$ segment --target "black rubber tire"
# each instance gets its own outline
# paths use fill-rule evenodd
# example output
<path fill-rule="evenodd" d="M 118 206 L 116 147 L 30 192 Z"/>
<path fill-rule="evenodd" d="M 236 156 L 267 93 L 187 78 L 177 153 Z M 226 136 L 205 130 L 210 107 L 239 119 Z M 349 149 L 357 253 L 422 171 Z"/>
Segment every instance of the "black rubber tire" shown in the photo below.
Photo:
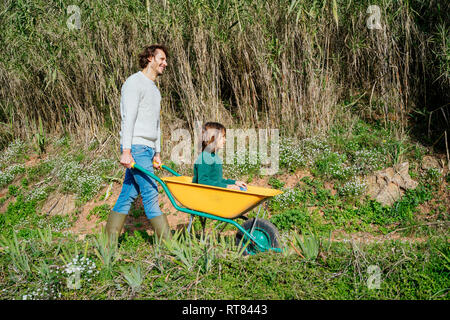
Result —
<path fill-rule="evenodd" d="M 276 227 L 272 223 L 267 220 L 261 219 L 257 219 L 256 224 L 254 230 L 258 229 L 264 231 L 268 235 L 271 247 L 276 248 L 280 248 L 279 243 L 279 237 L 280 239 L 279 233 Z M 259 248 L 254 242 L 250 242 L 247 247 L 243 254 L 244 255 L 249 255 L 251 251 L 261 252 Z M 252 228 L 255 220 L 254 218 L 247 220 L 241 225 L 245 230 L 249 232 Z M 245 240 L 241 242 L 244 235 L 239 229 L 236 235 L 236 245 L 245 246 L 246 242 Z"/>

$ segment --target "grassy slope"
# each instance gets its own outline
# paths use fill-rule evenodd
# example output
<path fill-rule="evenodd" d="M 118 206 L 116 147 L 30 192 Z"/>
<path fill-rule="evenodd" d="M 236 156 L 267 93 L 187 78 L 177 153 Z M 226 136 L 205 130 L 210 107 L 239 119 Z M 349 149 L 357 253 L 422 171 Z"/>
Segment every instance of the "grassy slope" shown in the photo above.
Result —
<path fill-rule="evenodd" d="M 127 232 L 121 237 L 117 260 L 106 251 L 100 234 L 89 235 L 82 240 L 66 231 L 79 217 L 80 209 L 66 215 L 48 216 L 41 214 L 41 207 L 51 193 L 66 193 L 76 195 L 79 208 L 92 198 L 98 199 L 98 204 L 90 214 L 101 220 L 106 218 L 109 210 L 98 191 L 123 175 L 123 171 L 114 160 L 116 156 L 112 150 L 95 141 L 83 149 L 74 145 L 68 138 L 47 141 L 47 154 L 38 160 L 31 145 L 17 143 L 5 151 L 2 160 L 2 203 L 4 212 L 0 216 L 1 246 L 0 269 L 1 297 L 6 299 L 37 298 L 96 299 L 115 298 L 186 299 L 446 299 L 450 282 L 449 274 L 448 219 L 448 174 L 432 170 L 421 170 L 421 162 L 427 150 L 408 141 L 389 140 L 389 132 L 384 133 L 386 142 L 382 150 L 390 150 L 391 157 L 379 157 L 368 167 L 354 166 L 350 151 L 368 149 L 375 153 L 382 129 L 359 122 L 349 135 L 334 134 L 326 140 L 318 138 L 296 148 L 283 139 L 280 174 L 264 180 L 273 187 L 283 188 L 289 177 L 299 170 L 311 173 L 311 177 L 302 179 L 285 191 L 290 197 L 273 199 L 270 204 L 271 221 L 281 230 L 283 246 L 289 249 L 284 255 L 265 253 L 250 257 L 240 257 L 231 237 L 217 237 L 189 239 L 181 238 L 168 247 L 158 246 L 142 227 L 133 233 Z M 390 208 L 364 198 L 358 188 L 351 193 L 340 187 L 353 179 L 345 173 L 353 167 L 362 178 L 380 167 L 391 165 L 400 160 L 410 160 L 410 175 L 420 183 L 420 188 L 408 193 Z M 295 233 L 308 238 L 307 229 L 317 232 L 321 249 L 309 259 L 296 240 Z M 226 175 L 244 177 L 250 181 L 259 181 L 255 167 L 247 163 L 243 165 L 226 166 Z M 79 255 L 86 257 L 90 263 L 78 261 L 72 262 L 81 267 L 81 289 L 69 289 L 66 284 L 71 275 L 69 262 Z M 386 235 L 389 240 L 367 243 L 336 240 L 338 231 L 351 235 L 361 235 L 379 240 Z M 369 266 L 376 266 L 381 272 L 380 289 L 368 289 Z M 301 150 L 304 162 L 287 161 Z M 14 244 L 13 229 L 17 232 L 18 245 Z M 398 160 L 398 150 L 407 150 Z M 333 232 L 332 243 L 328 242 L 329 231 Z M 178 169 L 189 175 L 189 167 Z M 144 214 L 135 208 L 133 215 Z M 334 196 L 326 184 L 337 192 Z M 403 241 L 391 240 L 399 236 Z"/>

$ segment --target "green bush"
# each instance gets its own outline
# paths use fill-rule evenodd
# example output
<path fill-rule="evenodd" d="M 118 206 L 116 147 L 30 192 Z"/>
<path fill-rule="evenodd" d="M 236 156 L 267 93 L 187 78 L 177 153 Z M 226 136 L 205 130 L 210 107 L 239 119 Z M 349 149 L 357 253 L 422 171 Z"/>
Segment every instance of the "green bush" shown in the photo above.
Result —
<path fill-rule="evenodd" d="M 432 192 L 427 188 L 421 185 L 415 188 L 417 189 L 407 190 L 404 195 L 404 196 L 397 201 L 391 206 L 383 206 L 378 202 L 374 200 L 370 200 L 360 207 L 355 209 L 345 209 L 351 215 L 357 217 L 366 223 L 374 224 L 382 226 L 387 226 L 396 223 L 405 223 L 413 221 L 415 218 L 415 214 L 417 210 L 417 206 L 432 198 Z"/>
<path fill-rule="evenodd" d="M 311 223 L 310 215 L 306 207 L 301 207 L 303 208 L 298 208 L 287 210 L 279 214 L 273 216 L 270 220 L 278 229 L 283 230 L 289 230 L 295 227 L 301 229 L 308 228 Z"/>
<path fill-rule="evenodd" d="M 274 197 L 270 200 L 270 204 L 269 204 L 272 210 L 276 211 L 280 211 L 297 206 L 301 201 L 302 194 L 301 193 L 298 189 L 283 189 L 283 193 Z"/>
<path fill-rule="evenodd" d="M 348 181 L 341 186 L 337 188 L 339 195 L 346 197 L 359 197 L 364 194 L 365 191 L 367 186 L 365 182 L 355 178 Z"/>
<path fill-rule="evenodd" d="M 14 185 L 10 185 L 9 187 L 8 185 L 8 194 L 11 196 L 17 196 L 19 193 L 19 187 Z"/>
<path fill-rule="evenodd" d="M 46 176 L 50 174 L 54 168 L 55 166 L 55 161 L 53 160 L 44 160 L 39 162 L 36 166 L 30 167 L 26 169 L 27 175 L 29 182 L 34 182 L 41 178 Z"/>
<path fill-rule="evenodd" d="M 293 172 L 297 169 L 306 166 L 306 161 L 304 157 L 304 151 L 303 149 L 296 139 L 289 138 L 287 137 L 283 137 L 280 142 L 279 155 L 279 164 L 280 168 L 286 168 L 288 171 Z"/>
<path fill-rule="evenodd" d="M 98 217 L 99 219 L 99 221 L 106 221 L 109 215 L 111 210 L 109 205 L 108 204 L 104 204 L 102 205 L 94 207 L 92 210 L 91 209 L 87 217 L 87 220 L 90 220 L 91 216 L 94 215 Z"/>
<path fill-rule="evenodd" d="M 98 192 L 103 184 L 103 180 L 96 170 L 96 168 L 87 168 L 77 161 L 82 159 L 69 160 L 63 159 L 61 165 L 58 167 L 57 176 L 61 183 L 62 192 L 76 193 L 78 199 L 83 202 L 92 199 Z"/>
<path fill-rule="evenodd" d="M 19 164 L 15 164 L 2 171 L 0 169 L 0 188 L 2 188 L 6 186 L 12 182 L 16 177 L 17 176 L 25 172 L 25 168 L 24 165 Z"/>
<path fill-rule="evenodd" d="M 271 177 L 268 182 L 269 185 L 276 189 L 281 189 L 285 184 L 285 183 L 273 177 Z"/>
<path fill-rule="evenodd" d="M 134 230 L 133 235 L 132 234 L 131 236 L 129 232 L 125 232 L 119 237 L 120 247 L 127 251 L 131 250 L 132 251 L 136 250 L 139 246 L 144 244 L 148 244 L 150 240 L 150 237 L 145 231 L 141 230 Z"/>
<path fill-rule="evenodd" d="M 347 156 L 344 154 L 340 154 L 336 152 L 331 152 L 320 155 L 319 157 L 315 162 L 312 171 L 315 175 L 324 177 L 329 178 L 341 180 L 345 180 L 354 174 L 354 169 L 347 164 Z"/>
<path fill-rule="evenodd" d="M 9 203 L 7 209 L 5 213 L 0 215 L 3 219 L 0 220 L 0 229 L 5 233 L 10 234 L 13 227 L 20 223 L 20 222 L 24 222 L 27 218 L 36 218 L 36 201 L 28 201 L 24 200 L 23 195 L 19 195 L 15 202 Z"/>
<path fill-rule="evenodd" d="M 4 150 L 2 150 L 0 157 L 0 170 L 14 163 L 21 161 L 26 154 L 28 147 L 22 140 L 16 140 L 12 142 L 11 142 L 8 147 Z"/>

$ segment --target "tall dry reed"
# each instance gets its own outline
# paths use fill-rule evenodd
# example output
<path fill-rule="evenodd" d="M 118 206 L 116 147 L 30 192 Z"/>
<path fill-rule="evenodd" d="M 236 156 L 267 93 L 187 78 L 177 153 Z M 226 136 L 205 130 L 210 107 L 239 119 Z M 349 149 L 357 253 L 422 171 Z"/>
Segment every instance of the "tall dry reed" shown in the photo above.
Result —
<path fill-rule="evenodd" d="M 158 82 L 163 98 L 163 126 L 166 136 L 175 126 L 182 125 L 192 129 L 196 120 L 219 120 L 230 126 L 279 128 L 285 133 L 302 137 L 317 133 L 325 133 L 335 121 L 351 116 L 357 105 L 362 116 L 379 119 L 386 125 L 395 124 L 400 137 L 407 126 L 408 114 L 422 102 L 430 81 L 439 76 L 438 93 L 448 91 L 448 44 L 443 43 L 448 37 L 448 27 L 444 24 L 439 35 L 430 33 L 430 28 L 423 30 L 417 10 L 428 13 L 427 1 L 394 1 L 280 0 L 276 1 L 198 0 L 194 1 L 140 0 L 85 1 L 78 4 L 81 10 L 81 30 L 69 30 L 67 8 L 74 0 L 47 1 L 39 0 L 4 0 L 0 6 L 0 99 L 0 131 L 3 142 L 14 137 L 31 138 L 38 118 L 42 118 L 48 131 L 69 133 L 87 141 L 106 129 L 116 136 L 120 126 L 119 111 L 120 89 L 126 77 L 139 70 L 136 56 L 143 46 L 152 43 L 165 43 L 170 49 L 169 67 Z M 368 5 L 379 5 L 381 30 L 372 30 L 367 27 Z M 443 0 L 438 2 L 444 10 L 448 4 Z M 434 46 L 429 45 L 431 40 L 440 41 Z"/>

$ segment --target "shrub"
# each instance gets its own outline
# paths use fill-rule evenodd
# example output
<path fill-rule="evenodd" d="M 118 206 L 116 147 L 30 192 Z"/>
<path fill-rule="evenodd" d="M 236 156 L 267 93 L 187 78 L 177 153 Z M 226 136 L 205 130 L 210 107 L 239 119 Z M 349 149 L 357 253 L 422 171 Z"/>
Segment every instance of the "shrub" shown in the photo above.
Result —
<path fill-rule="evenodd" d="M 348 181 L 342 185 L 343 186 L 337 188 L 339 195 L 349 197 L 358 197 L 364 194 L 365 191 L 367 187 L 366 183 L 362 180 L 356 177 Z"/>
<path fill-rule="evenodd" d="M 269 185 L 276 189 L 281 189 L 285 184 L 285 183 L 273 177 L 271 177 L 268 182 Z"/>
<path fill-rule="evenodd" d="M 311 219 L 308 211 L 306 207 L 298 208 L 287 210 L 279 214 L 273 216 L 270 220 L 278 229 L 283 230 L 288 230 L 294 227 L 301 228 L 307 228 L 311 222 Z"/>
<path fill-rule="evenodd" d="M 90 170 L 86 168 L 83 168 L 81 164 L 76 161 L 72 160 L 64 163 L 58 168 L 57 176 L 61 182 L 63 192 L 71 192 L 77 194 L 78 198 L 82 201 L 86 201 L 90 200 L 93 196 L 97 194 L 101 187 L 103 182 L 102 178 L 96 173 L 95 168 Z"/>
<path fill-rule="evenodd" d="M 99 221 L 106 221 L 107 217 L 108 218 L 110 211 L 110 207 L 108 204 L 104 204 L 102 205 L 94 207 L 92 210 L 91 209 L 87 217 L 87 220 L 90 220 L 90 217 L 93 215 L 97 216 L 99 219 Z"/>
<path fill-rule="evenodd" d="M 315 162 L 312 172 L 317 175 L 340 180 L 344 180 L 348 178 L 354 174 L 354 170 L 346 164 L 347 158 L 346 154 L 340 154 L 336 152 L 329 152 L 321 154 Z"/>
<path fill-rule="evenodd" d="M 381 169 L 383 166 L 383 155 L 375 150 L 362 149 L 362 150 L 355 151 L 352 155 L 352 165 L 356 173 L 365 174 Z"/>
<path fill-rule="evenodd" d="M 16 176 L 25 172 L 25 168 L 24 165 L 17 164 L 9 167 L 4 171 L 0 171 L 0 188 L 2 188 L 9 184 L 14 180 Z"/>
<path fill-rule="evenodd" d="M 283 189 L 283 193 L 274 197 L 270 200 L 270 206 L 273 210 L 278 211 L 287 209 L 297 205 L 299 202 L 299 198 L 302 194 L 296 189 Z"/>
<path fill-rule="evenodd" d="M 20 159 L 25 153 L 27 149 L 27 147 L 23 141 L 19 140 L 14 140 L 16 141 L 11 142 L 7 148 L 1 152 L 0 159 L 0 168 L 2 168 Z"/>

